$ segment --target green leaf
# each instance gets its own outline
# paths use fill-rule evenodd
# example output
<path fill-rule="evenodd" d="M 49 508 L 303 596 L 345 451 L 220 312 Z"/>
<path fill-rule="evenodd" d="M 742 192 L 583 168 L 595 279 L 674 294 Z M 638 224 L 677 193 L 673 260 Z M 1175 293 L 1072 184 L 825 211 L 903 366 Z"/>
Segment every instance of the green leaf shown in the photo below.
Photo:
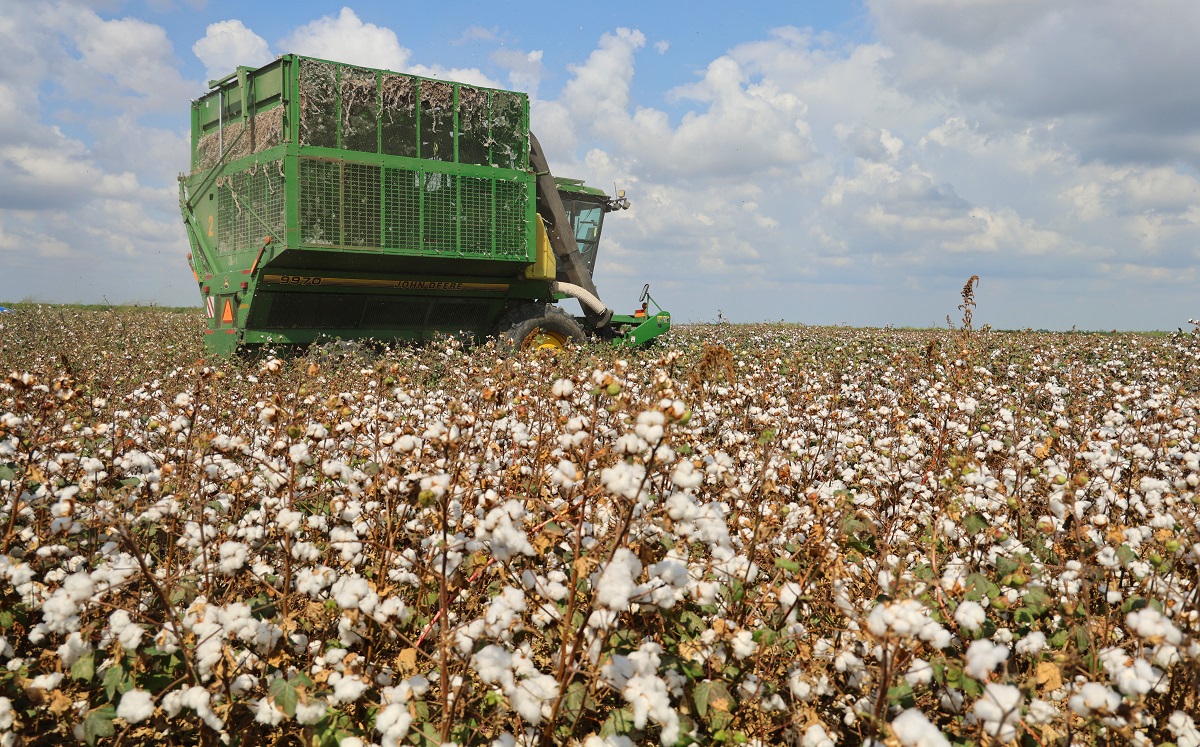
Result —
<path fill-rule="evenodd" d="M 1144 597 L 1136 596 L 1130 596 L 1124 600 L 1120 608 L 1122 613 L 1127 613 L 1147 607 L 1147 601 Z"/>
<path fill-rule="evenodd" d="M 126 672 L 120 664 L 114 664 L 106 670 L 102 681 L 102 685 L 109 701 L 113 700 L 116 694 L 124 694 L 132 687 L 132 683 L 127 676 Z"/>
<path fill-rule="evenodd" d="M 1054 602 L 1053 598 L 1047 593 L 1044 587 L 1040 586 L 1029 586 L 1023 597 L 1023 608 L 1027 609 L 1036 617 L 1044 614 L 1051 609 Z"/>
<path fill-rule="evenodd" d="M 912 688 L 907 682 L 890 688 L 887 695 L 889 703 L 893 705 L 897 705 L 902 708 L 910 708 L 915 706 L 915 701 Z"/>
<path fill-rule="evenodd" d="M 602 724 L 600 731 L 600 737 L 603 738 L 628 734 L 634 729 L 633 722 L 633 715 L 631 710 L 627 708 L 617 710 L 613 710 Z"/>
<path fill-rule="evenodd" d="M 644 634 L 633 628 L 625 628 L 616 631 L 609 637 L 609 645 L 612 649 L 623 650 L 633 650 L 637 648 Z"/>
<path fill-rule="evenodd" d="M 118 481 L 121 485 L 129 488 L 136 487 L 141 484 L 141 480 L 136 477 L 129 477 Z"/>
<path fill-rule="evenodd" d="M 0 627 L 6 630 L 12 628 L 15 623 L 15 616 L 10 610 L 4 610 L 0 612 Z"/>
<path fill-rule="evenodd" d="M 973 573 L 968 576 L 965 583 L 968 590 L 964 596 L 968 600 L 977 601 L 986 596 L 990 599 L 995 599 L 1000 593 L 999 587 L 989 578 L 985 575 L 981 573 Z"/>
<path fill-rule="evenodd" d="M 588 688 L 583 682 L 575 681 L 569 685 L 562 701 L 562 707 L 563 721 L 567 724 L 574 723 L 585 710 L 590 711 L 594 710 L 596 706 L 596 700 L 587 692 Z"/>
<path fill-rule="evenodd" d="M 964 528 L 971 534 L 976 535 L 983 533 L 988 529 L 989 524 L 985 518 L 980 513 L 976 512 L 967 516 L 963 523 Z"/>
<path fill-rule="evenodd" d="M 287 716 L 293 717 L 298 702 L 307 700 L 305 690 L 313 687 L 313 682 L 307 675 L 301 672 L 294 675 L 287 680 L 280 678 L 274 678 L 269 685 L 269 693 L 274 703 L 280 707 Z"/>
<path fill-rule="evenodd" d="M 1127 544 L 1123 544 L 1118 547 L 1116 554 L 1121 563 L 1126 566 L 1138 559 L 1137 553 Z"/>
<path fill-rule="evenodd" d="M 11 481 L 15 481 L 17 477 L 16 472 L 10 467 L 6 465 L 0 465 L 0 480 Z"/>
<path fill-rule="evenodd" d="M 996 557 L 996 567 L 998 575 L 1002 577 L 1014 573 L 1019 570 L 1021 566 L 1020 562 L 1003 556 Z"/>
<path fill-rule="evenodd" d="M 113 705 L 109 704 L 90 711 L 83 722 L 86 743 L 93 746 L 99 738 L 113 736 L 115 732 L 113 721 L 116 717 L 116 709 Z"/>
<path fill-rule="evenodd" d="M 89 683 L 91 682 L 95 674 L 94 659 L 94 652 L 90 652 L 80 657 L 71 667 L 70 674 L 73 679 Z"/>
<path fill-rule="evenodd" d="M 1069 639 L 1069 631 L 1065 629 L 1061 629 L 1048 639 L 1048 645 L 1053 648 L 1058 649 L 1063 648 Z"/>
<path fill-rule="evenodd" d="M 774 563 L 777 568 L 793 573 L 798 573 L 800 570 L 800 564 L 794 560 L 778 557 L 774 559 Z"/>
<path fill-rule="evenodd" d="M 734 705 L 734 700 L 725 683 L 720 681 L 706 680 L 696 684 L 693 693 L 693 701 L 695 705 L 697 714 L 708 723 L 711 732 L 724 729 L 732 720 L 732 712 Z"/>

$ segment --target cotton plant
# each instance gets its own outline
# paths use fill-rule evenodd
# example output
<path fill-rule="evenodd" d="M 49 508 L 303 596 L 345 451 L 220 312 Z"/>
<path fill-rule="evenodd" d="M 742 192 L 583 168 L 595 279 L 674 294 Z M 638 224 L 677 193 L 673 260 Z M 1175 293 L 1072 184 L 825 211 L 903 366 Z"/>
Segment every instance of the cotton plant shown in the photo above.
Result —
<path fill-rule="evenodd" d="M 268 352 L 257 361 L 199 362 L 176 318 L 142 326 L 157 352 L 136 356 L 102 329 L 30 311 L 0 346 L 0 723 L 8 732 L 104 742 L 106 729 L 170 729 L 198 740 L 247 736 L 397 745 L 419 733 L 440 743 L 517 745 L 569 739 L 594 745 L 661 744 L 722 738 L 756 744 L 1023 739 L 1074 728 L 1097 739 L 1195 743 L 1194 702 L 1170 700 L 1200 665 L 1200 616 L 1193 608 L 1200 452 L 1193 425 L 1200 406 L 1187 377 L 1200 358 L 1192 338 L 1033 335 L 950 337 L 945 332 L 725 326 L 680 328 L 660 352 L 627 354 L 600 349 L 508 359 L 449 340 L 343 365 Z M 70 351 L 70 371 L 47 345 Z"/>

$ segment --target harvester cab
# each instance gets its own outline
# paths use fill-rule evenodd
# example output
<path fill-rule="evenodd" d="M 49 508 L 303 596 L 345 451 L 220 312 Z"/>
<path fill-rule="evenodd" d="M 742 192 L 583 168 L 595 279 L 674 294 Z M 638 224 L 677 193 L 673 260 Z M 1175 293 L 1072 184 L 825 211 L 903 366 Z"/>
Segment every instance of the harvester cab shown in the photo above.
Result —
<path fill-rule="evenodd" d="M 529 132 L 529 98 L 523 94 L 285 54 L 262 68 L 238 68 L 192 104 L 191 169 L 180 180 L 180 205 L 191 249 L 188 259 L 205 303 L 207 350 L 225 357 L 246 346 L 307 344 L 326 339 L 420 340 L 440 334 L 465 334 L 477 340 L 498 335 L 508 346 L 555 347 L 593 337 L 627 345 L 643 345 L 669 330 L 671 317 L 643 293 L 642 308 L 630 315 L 616 314 L 601 300 L 592 278 L 605 214 L 629 206 L 622 192 L 612 197 L 577 180 L 554 179 L 536 138 Z M 568 316 L 556 303 L 569 297 L 579 300 L 583 317 Z"/>

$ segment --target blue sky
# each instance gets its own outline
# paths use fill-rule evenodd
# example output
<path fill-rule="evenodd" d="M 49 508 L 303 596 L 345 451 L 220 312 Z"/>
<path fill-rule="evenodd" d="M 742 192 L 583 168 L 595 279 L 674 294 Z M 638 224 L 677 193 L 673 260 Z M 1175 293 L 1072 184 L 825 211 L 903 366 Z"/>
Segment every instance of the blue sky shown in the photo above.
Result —
<path fill-rule="evenodd" d="M 635 206 L 608 222 L 596 280 L 604 299 L 618 309 L 632 305 L 643 282 L 681 320 L 769 320 L 866 325 L 932 325 L 956 316 L 961 286 L 971 274 L 981 276 L 975 322 L 1004 328 L 1173 329 L 1200 315 L 1194 301 L 1200 233 L 1200 4 L 1187 0 L 885 0 L 735 4 L 708 2 L 399 4 L 379 1 L 275 4 L 197 0 L 25 0 L 0 16 L 0 300 L 200 302 L 183 259 L 187 248 L 178 214 L 175 176 L 187 166 L 187 102 L 204 92 L 206 78 L 289 51 L 529 91 L 534 125 L 556 172 L 627 189 Z"/>

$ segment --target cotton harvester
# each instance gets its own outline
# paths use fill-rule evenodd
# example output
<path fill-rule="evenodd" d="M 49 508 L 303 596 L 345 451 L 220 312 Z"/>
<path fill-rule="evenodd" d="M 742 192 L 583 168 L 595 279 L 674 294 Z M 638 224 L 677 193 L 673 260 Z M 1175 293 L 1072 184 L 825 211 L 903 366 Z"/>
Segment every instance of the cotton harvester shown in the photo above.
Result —
<path fill-rule="evenodd" d="M 522 94 L 285 54 L 261 69 L 244 68 L 216 82 L 192 106 L 191 170 L 181 178 L 180 204 L 191 247 L 189 259 L 206 306 L 205 344 L 208 352 L 227 357 L 240 347 L 308 344 L 321 340 L 423 340 L 439 334 L 466 334 L 479 341 L 495 334 L 509 345 L 556 348 L 591 337 L 631 346 L 645 344 L 669 330 L 670 318 L 644 290 L 636 313 L 616 314 L 600 299 L 592 278 L 604 215 L 629 206 L 622 192 L 612 197 L 579 181 L 553 178 L 537 139 L 529 131 L 529 98 Z M 578 299 L 584 316 L 571 317 L 555 304 L 566 298 Z"/>

